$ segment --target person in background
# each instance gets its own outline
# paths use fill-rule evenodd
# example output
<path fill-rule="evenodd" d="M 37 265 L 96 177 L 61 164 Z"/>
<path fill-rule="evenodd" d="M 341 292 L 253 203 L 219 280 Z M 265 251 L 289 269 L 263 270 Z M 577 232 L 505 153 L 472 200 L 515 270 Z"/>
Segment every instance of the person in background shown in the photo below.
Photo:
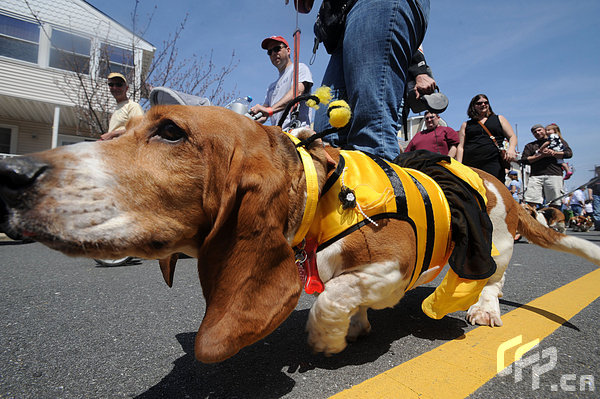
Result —
<path fill-rule="evenodd" d="M 595 231 L 600 231 L 600 180 L 598 180 L 587 188 L 591 189 L 592 198 L 593 214 L 594 223 L 595 227 Z"/>
<path fill-rule="evenodd" d="M 269 85 L 264 103 L 255 105 L 250 110 L 251 115 L 260 113 L 264 114 L 257 121 L 264 124 L 269 118 L 272 125 L 277 125 L 282 114 L 285 108 L 294 98 L 293 86 L 294 68 L 294 64 L 290 56 L 291 52 L 287 40 L 280 36 L 272 36 L 262 40 L 261 47 L 266 50 L 271 62 L 276 68 L 279 74 L 278 79 Z M 310 92 L 313 82 L 312 75 L 308 67 L 304 63 L 299 63 L 298 94 L 301 95 Z M 297 116 L 300 126 L 306 126 L 311 124 L 309 108 L 304 102 L 300 102 Z M 282 129 L 286 130 L 290 126 L 292 119 L 291 113 L 283 123 Z"/>
<path fill-rule="evenodd" d="M 585 202 L 584 209 L 586 217 L 587 216 L 593 217 L 593 205 L 592 200 L 591 189 L 588 189 L 588 196 Z"/>
<path fill-rule="evenodd" d="M 521 182 L 519 179 L 517 171 L 511 170 L 508 174 L 510 181 L 507 187 L 511 193 L 514 199 L 520 204 L 520 200 L 519 195 L 521 191 L 521 186 L 522 188 Z"/>
<path fill-rule="evenodd" d="M 583 212 L 585 204 L 585 194 L 583 190 L 582 189 L 578 189 L 573 192 L 572 197 L 570 203 L 571 209 L 573 212 L 574 216 L 579 216 L 583 214 Z"/>
<path fill-rule="evenodd" d="M 570 202 L 572 194 L 566 196 L 562 198 L 561 203 L 562 203 L 561 208 L 560 208 L 564 215 L 566 221 L 570 220 L 571 217 L 573 217 L 573 213 L 570 207 Z"/>
<path fill-rule="evenodd" d="M 540 124 L 535 124 L 531 129 L 532 134 L 536 140 L 527 144 L 522 151 L 521 163 L 531 166 L 531 170 L 526 191 L 524 197 L 524 201 L 530 204 L 538 206 L 550 202 L 548 205 L 560 209 L 561 203 L 559 198 L 563 192 L 563 176 L 562 169 L 556 161 L 556 156 L 565 159 L 571 158 L 573 154 L 567 142 L 561 138 L 564 150 L 560 152 L 554 151 L 548 148 L 541 149 L 542 145 L 546 142 L 546 132 L 544 127 Z"/>
<path fill-rule="evenodd" d="M 562 143 L 562 136 L 559 126 L 554 123 L 549 125 L 545 126 L 547 142 L 542 145 L 539 149 L 549 148 L 556 152 L 560 152 L 564 151 L 564 147 Z M 564 180 L 568 180 L 573 174 L 568 164 L 560 157 L 556 157 L 557 162 L 565 172 Z"/>
<path fill-rule="evenodd" d="M 504 116 L 495 114 L 492 109 L 488 97 L 484 94 L 478 94 L 471 99 L 467 112 L 470 119 L 463 123 L 459 131 L 459 142 L 456 159 L 468 166 L 478 168 L 494 176 L 504 184 L 506 174 L 504 162 L 510 162 L 516 159 L 517 138 L 510 124 Z M 508 148 L 502 157 L 499 147 L 503 147 L 504 139 L 508 140 Z"/>
<path fill-rule="evenodd" d="M 116 108 L 110 119 L 108 131 L 100 136 L 102 140 L 107 140 L 115 138 L 125 133 L 126 123 L 132 118 L 136 116 L 143 116 L 144 112 L 140 105 L 136 102 L 128 98 L 127 93 L 129 87 L 126 79 L 124 75 L 120 73 L 113 72 L 108 75 L 107 79 L 110 92 L 117 103 Z"/>
<path fill-rule="evenodd" d="M 424 115 L 425 125 L 425 129 L 419 132 L 414 136 L 406 147 L 405 152 L 413 151 L 422 149 L 452 157 L 456 156 L 457 147 L 459 142 L 458 133 L 450 127 L 439 126 L 440 116 L 427 110 Z"/>

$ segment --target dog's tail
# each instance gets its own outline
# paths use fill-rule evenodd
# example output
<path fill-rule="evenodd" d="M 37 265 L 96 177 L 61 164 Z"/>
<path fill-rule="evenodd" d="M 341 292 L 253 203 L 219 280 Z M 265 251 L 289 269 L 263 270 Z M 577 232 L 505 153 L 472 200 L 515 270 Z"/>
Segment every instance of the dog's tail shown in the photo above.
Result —
<path fill-rule="evenodd" d="M 554 230 L 544 226 L 538 222 L 521 207 L 517 207 L 519 216 L 518 229 L 519 233 L 526 237 L 531 242 L 542 247 L 554 250 L 573 254 L 582 257 L 599 266 L 600 266 L 600 247 L 586 240 L 579 238 L 559 233 Z"/>

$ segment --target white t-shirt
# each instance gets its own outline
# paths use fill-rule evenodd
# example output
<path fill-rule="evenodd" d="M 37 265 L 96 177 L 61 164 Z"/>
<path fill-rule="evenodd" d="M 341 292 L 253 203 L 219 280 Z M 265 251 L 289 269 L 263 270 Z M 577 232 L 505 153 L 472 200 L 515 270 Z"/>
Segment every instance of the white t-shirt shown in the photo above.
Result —
<path fill-rule="evenodd" d="M 579 189 L 574 192 L 571 200 L 570 203 L 573 204 L 584 206 L 585 200 L 585 196 L 584 192 L 580 189 Z"/>
<path fill-rule="evenodd" d="M 276 81 L 270 84 L 268 88 L 264 104 L 267 106 L 271 106 L 279 101 L 286 93 L 292 89 L 293 81 L 293 64 L 286 68 Z M 298 120 L 301 122 L 301 126 L 310 125 L 311 121 L 310 109 L 303 101 L 299 106 Z M 299 63 L 299 76 L 298 81 L 306 86 L 308 82 L 311 86 L 313 82 L 311 73 L 308 67 L 304 63 Z M 270 119 L 272 125 L 277 125 L 283 112 L 283 111 L 271 115 Z M 282 128 L 285 130 L 290 123 L 290 115 L 287 116 Z"/>
<path fill-rule="evenodd" d="M 140 105 L 134 101 L 130 99 L 118 103 L 115 110 L 110 119 L 108 132 L 113 131 L 121 127 L 125 127 L 127 123 L 132 117 L 139 116 L 143 116 L 144 112 Z"/>

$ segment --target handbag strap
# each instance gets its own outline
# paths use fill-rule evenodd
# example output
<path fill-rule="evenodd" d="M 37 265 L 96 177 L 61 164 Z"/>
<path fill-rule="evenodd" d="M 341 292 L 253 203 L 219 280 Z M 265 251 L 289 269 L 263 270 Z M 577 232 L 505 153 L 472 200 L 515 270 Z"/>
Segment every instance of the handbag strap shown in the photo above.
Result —
<path fill-rule="evenodd" d="M 496 139 L 490 132 L 486 126 L 479 120 L 478 123 L 489 136 L 497 148 L 501 148 L 498 144 Z"/>

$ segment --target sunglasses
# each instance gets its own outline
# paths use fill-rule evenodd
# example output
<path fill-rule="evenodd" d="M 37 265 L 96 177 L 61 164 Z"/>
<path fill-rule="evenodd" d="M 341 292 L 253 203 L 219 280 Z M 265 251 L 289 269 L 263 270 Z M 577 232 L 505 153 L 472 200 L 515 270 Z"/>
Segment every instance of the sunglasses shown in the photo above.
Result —
<path fill-rule="evenodd" d="M 480 105 L 478 106 L 485 105 L 489 105 L 489 102 L 487 101 L 479 101 L 481 102 L 476 102 L 475 105 Z"/>
<path fill-rule="evenodd" d="M 107 84 L 109 85 L 107 86 L 111 87 L 115 86 L 118 87 L 122 87 L 124 84 L 121 82 L 117 82 L 115 83 L 111 82 Z"/>
<path fill-rule="evenodd" d="M 268 50 L 267 53 L 269 56 L 273 54 L 271 53 L 277 53 L 282 49 L 286 47 L 284 46 L 277 46 Z"/>
<path fill-rule="evenodd" d="M 433 120 L 437 117 L 431 116 L 429 117 L 427 117 L 423 118 L 427 121 L 428 120 Z"/>

